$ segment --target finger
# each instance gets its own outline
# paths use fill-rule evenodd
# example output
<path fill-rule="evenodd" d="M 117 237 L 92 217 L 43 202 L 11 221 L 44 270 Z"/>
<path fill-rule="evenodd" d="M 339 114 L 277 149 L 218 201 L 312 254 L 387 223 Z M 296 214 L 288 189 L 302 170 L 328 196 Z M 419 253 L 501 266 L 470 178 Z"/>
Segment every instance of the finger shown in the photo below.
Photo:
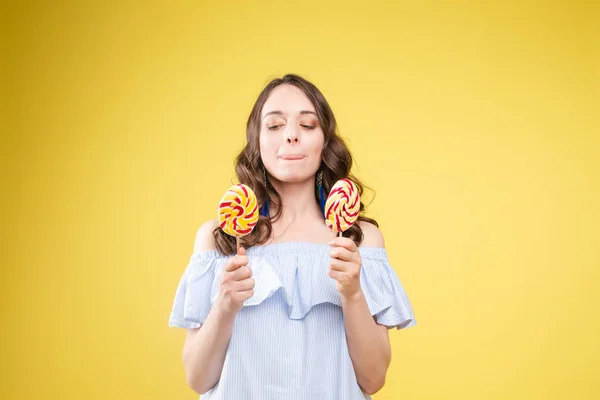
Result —
<path fill-rule="evenodd" d="M 330 246 L 335 247 L 341 247 L 345 248 L 351 252 L 358 252 L 358 249 L 355 242 L 352 239 L 344 237 L 336 237 L 336 238 L 332 240 L 329 244 Z"/>
<path fill-rule="evenodd" d="M 237 254 L 229 259 L 224 266 L 224 271 L 233 271 L 239 268 L 240 266 L 249 264 L 248 263 L 248 259 L 246 255 L 246 249 L 242 247 L 241 246 Z"/>
<path fill-rule="evenodd" d="M 224 273 L 225 273 L 237 270 L 240 267 L 233 262 L 233 258 L 231 258 L 227 260 L 223 268 Z"/>
<path fill-rule="evenodd" d="M 236 282 L 236 287 L 237 291 L 246 291 L 254 288 L 255 286 L 255 282 L 253 278 L 249 278 L 241 281 Z"/>
<path fill-rule="evenodd" d="M 355 253 L 354 253 L 347 249 L 343 247 L 332 247 L 329 252 L 330 257 L 331 257 L 345 261 L 353 261 L 355 258 Z"/>
<path fill-rule="evenodd" d="M 248 299 L 254 295 L 254 290 L 252 289 L 249 290 L 241 291 L 234 294 L 236 301 L 241 302 L 242 302 Z"/>
<path fill-rule="evenodd" d="M 248 263 L 248 257 L 245 255 L 237 255 L 233 257 L 233 261 L 236 265 L 240 266 L 247 265 Z"/>
<path fill-rule="evenodd" d="M 331 269 L 330 269 L 328 273 L 329 277 L 330 277 L 338 281 L 343 277 L 344 273 L 344 272 L 339 271 Z"/>
<path fill-rule="evenodd" d="M 351 267 L 350 263 L 348 262 L 337 259 L 331 259 L 330 264 L 330 269 L 332 270 L 344 272 L 348 271 Z"/>
<path fill-rule="evenodd" d="M 252 275 L 252 270 L 247 266 L 241 266 L 236 270 L 232 272 L 231 273 L 231 278 L 229 278 L 233 281 L 239 281 L 250 278 Z"/>
<path fill-rule="evenodd" d="M 237 255 L 232 258 L 233 265 L 234 263 L 235 267 L 234 269 L 240 268 L 238 267 L 244 266 L 248 264 L 248 257 L 244 255 Z"/>

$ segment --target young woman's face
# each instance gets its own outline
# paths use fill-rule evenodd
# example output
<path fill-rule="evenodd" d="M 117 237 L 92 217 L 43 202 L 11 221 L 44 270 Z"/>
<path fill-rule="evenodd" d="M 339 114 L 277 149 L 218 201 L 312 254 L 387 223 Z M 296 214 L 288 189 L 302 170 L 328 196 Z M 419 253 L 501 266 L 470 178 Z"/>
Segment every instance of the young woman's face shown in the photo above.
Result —
<path fill-rule="evenodd" d="M 324 135 L 318 120 L 314 107 L 303 91 L 295 86 L 283 83 L 274 89 L 263 107 L 261 117 L 261 126 L 259 139 L 261 156 L 268 173 L 276 179 L 285 182 L 299 182 L 311 178 L 317 171 L 321 163 L 321 155 L 324 142 Z"/>

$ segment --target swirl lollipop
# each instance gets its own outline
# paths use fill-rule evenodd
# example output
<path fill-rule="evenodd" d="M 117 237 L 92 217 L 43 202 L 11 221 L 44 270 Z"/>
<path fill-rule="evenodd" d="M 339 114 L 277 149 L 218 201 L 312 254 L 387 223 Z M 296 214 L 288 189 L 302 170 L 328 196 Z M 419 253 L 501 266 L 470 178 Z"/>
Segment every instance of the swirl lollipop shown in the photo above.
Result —
<path fill-rule="evenodd" d="M 339 237 L 346 230 L 356 222 L 360 209 L 360 196 L 356 185 L 348 179 L 341 179 L 334 184 L 327 199 L 325 206 L 325 218 L 327 226 L 333 231 L 339 233 Z"/>
<path fill-rule="evenodd" d="M 239 250 L 239 238 L 248 234 L 252 231 L 258 220 L 258 208 L 256 195 L 249 187 L 243 184 L 237 184 L 230 187 L 221 199 L 218 209 L 218 219 L 220 228 L 226 233 L 232 236 L 236 237 L 237 247 Z"/>

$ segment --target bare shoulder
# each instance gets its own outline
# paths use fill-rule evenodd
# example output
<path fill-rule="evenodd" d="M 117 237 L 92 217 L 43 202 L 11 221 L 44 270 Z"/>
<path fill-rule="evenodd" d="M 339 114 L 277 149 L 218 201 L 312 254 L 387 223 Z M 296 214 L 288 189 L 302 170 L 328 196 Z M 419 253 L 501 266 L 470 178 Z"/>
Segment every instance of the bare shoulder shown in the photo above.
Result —
<path fill-rule="evenodd" d="M 364 221 L 358 221 L 363 233 L 363 240 L 360 246 L 363 247 L 385 247 L 384 239 L 382 233 L 378 227 L 371 223 Z"/>
<path fill-rule="evenodd" d="M 218 227 L 218 222 L 215 218 L 211 220 L 207 221 L 201 225 L 196 234 L 194 246 L 194 253 L 199 253 L 197 252 L 216 250 L 215 240 L 213 235 L 213 231 Z"/>

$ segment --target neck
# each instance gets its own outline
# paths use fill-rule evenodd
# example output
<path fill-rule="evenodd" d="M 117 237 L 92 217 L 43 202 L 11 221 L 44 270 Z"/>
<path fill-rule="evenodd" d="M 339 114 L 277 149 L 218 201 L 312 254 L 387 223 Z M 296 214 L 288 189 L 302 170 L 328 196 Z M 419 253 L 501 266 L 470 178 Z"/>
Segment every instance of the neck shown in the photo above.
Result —
<path fill-rule="evenodd" d="M 305 218 L 322 218 L 321 210 L 315 199 L 314 191 L 315 185 L 315 180 L 314 177 L 305 181 L 291 183 L 278 181 L 272 178 L 271 183 L 280 195 L 282 203 L 282 212 L 288 221 L 292 222 L 297 220 L 301 220 Z M 273 209 L 272 213 L 277 211 Z"/>

